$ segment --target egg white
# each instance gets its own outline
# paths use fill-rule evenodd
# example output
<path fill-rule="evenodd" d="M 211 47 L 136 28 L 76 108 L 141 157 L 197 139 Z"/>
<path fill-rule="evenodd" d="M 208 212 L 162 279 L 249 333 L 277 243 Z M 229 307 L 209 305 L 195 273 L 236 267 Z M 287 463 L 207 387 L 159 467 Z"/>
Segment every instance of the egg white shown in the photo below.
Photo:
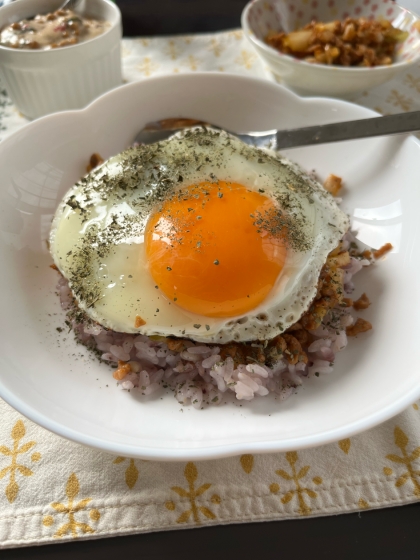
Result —
<path fill-rule="evenodd" d="M 56 211 L 50 234 L 50 250 L 55 264 L 68 281 L 79 306 L 91 319 L 114 331 L 149 335 L 180 336 L 207 343 L 225 343 L 231 340 L 242 341 L 270 339 L 285 330 L 302 316 L 315 296 L 320 271 L 330 251 L 335 248 L 349 226 L 349 220 L 321 185 L 288 160 L 277 155 L 248 146 L 226 133 L 209 129 L 198 128 L 174 136 L 168 140 L 151 145 L 130 149 L 110 159 L 70 189 Z M 269 295 L 257 308 L 245 315 L 228 318 L 213 318 L 192 314 L 180 308 L 160 291 L 149 272 L 144 245 L 144 232 L 147 220 L 156 204 L 164 200 L 166 195 L 176 189 L 205 181 L 215 182 L 219 180 L 238 183 L 250 189 L 261 191 L 280 202 L 299 227 L 302 241 L 301 247 L 290 247 L 284 268 Z M 147 323 L 139 328 L 135 327 L 136 315 Z"/>

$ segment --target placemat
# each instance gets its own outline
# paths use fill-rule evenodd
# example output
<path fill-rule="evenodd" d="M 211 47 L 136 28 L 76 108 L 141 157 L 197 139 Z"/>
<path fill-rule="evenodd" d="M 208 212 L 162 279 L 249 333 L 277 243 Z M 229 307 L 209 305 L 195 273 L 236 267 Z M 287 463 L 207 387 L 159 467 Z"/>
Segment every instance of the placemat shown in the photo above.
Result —
<path fill-rule="evenodd" d="M 420 499 L 420 403 L 414 403 L 404 413 L 366 433 L 315 449 L 265 455 L 244 455 L 227 459 L 201 462 L 165 463 L 116 457 L 69 442 L 33 424 L 0 400 L 0 547 L 9 547 L 209 525 L 318 516 L 411 503 Z M 124 80 L 131 81 L 169 73 L 205 71 L 231 72 L 273 79 L 239 30 L 214 34 L 123 40 Z M 409 70 L 395 81 L 360 95 L 355 101 L 385 114 L 420 109 L 420 66 Z M 0 140 L 27 122 L 16 110 L 3 89 L 0 93 Z"/>

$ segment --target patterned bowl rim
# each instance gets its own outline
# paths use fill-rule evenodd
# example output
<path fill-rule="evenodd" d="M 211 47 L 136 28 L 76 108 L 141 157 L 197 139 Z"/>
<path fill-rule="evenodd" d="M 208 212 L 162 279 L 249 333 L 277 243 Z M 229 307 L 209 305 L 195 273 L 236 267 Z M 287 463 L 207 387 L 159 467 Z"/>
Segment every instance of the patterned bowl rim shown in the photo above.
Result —
<path fill-rule="evenodd" d="M 291 64 L 297 64 L 305 68 L 317 68 L 321 69 L 325 72 L 344 72 L 348 73 L 381 72 L 385 72 L 390 70 L 406 68 L 416 63 L 420 60 L 420 49 L 411 60 L 404 60 L 400 62 L 394 63 L 389 66 L 363 67 L 353 67 L 337 66 L 321 64 L 319 65 L 300 60 L 290 55 L 281 53 L 270 46 L 256 36 L 251 27 L 248 20 L 249 12 L 254 5 L 261 0 L 251 0 L 244 8 L 241 15 L 241 27 L 246 37 L 257 47 L 263 50 L 268 56 L 277 57 Z M 414 17 L 416 22 L 420 22 L 420 17 L 410 10 L 395 4 L 395 7 L 409 13 Z"/>

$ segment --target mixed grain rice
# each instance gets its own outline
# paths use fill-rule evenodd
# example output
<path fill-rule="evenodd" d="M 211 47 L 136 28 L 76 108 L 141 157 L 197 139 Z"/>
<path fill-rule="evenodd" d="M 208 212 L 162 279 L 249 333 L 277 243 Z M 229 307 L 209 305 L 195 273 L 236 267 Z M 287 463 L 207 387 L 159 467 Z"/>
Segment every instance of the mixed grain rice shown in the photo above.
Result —
<path fill-rule="evenodd" d="M 226 394 L 232 394 L 239 400 L 249 401 L 255 397 L 274 393 L 280 401 L 289 398 L 307 378 L 331 373 L 337 353 L 346 347 L 349 335 L 355 335 L 370 329 L 371 325 L 366 321 L 355 318 L 352 299 L 343 297 L 340 305 L 328 310 L 317 328 L 308 331 L 302 342 L 299 358 L 285 353 L 266 363 L 252 356 L 266 355 L 267 342 L 248 343 L 244 348 L 248 351 L 246 363 L 238 363 L 235 354 L 229 355 L 228 346 L 208 345 L 191 341 L 120 333 L 109 330 L 88 320 L 81 320 L 81 312 L 74 314 L 75 303 L 65 278 L 59 277 L 58 290 L 62 307 L 68 314 L 68 326 L 74 330 L 77 340 L 95 352 L 100 359 L 110 364 L 114 370 L 114 376 L 120 389 L 129 391 L 135 390 L 147 396 L 163 388 L 171 389 L 179 403 L 200 409 L 207 405 L 219 405 Z M 361 253 L 352 235 L 348 232 L 341 243 L 342 254 L 350 250 L 350 261 L 343 267 L 342 280 L 346 296 L 354 291 L 353 276 L 373 262 L 372 255 L 368 252 Z M 365 309 L 369 304 L 369 300 L 362 296 L 360 309 Z M 284 337 L 296 340 L 292 335 L 296 333 L 292 327 Z"/>

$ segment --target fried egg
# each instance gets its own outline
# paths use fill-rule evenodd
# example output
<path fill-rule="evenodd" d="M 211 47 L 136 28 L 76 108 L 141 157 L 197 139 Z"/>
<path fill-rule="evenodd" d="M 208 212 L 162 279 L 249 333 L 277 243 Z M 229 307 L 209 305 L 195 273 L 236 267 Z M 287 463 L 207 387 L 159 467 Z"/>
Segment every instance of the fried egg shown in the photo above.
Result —
<path fill-rule="evenodd" d="M 274 153 L 248 146 L 225 132 L 203 127 L 179 133 L 164 141 L 151 145 L 132 148 L 110 159 L 85 177 L 69 190 L 56 211 L 50 234 L 50 250 L 55 264 L 67 280 L 79 307 L 94 321 L 117 332 L 184 337 L 200 342 L 217 343 L 270 339 L 285 330 L 302 316 L 316 295 L 319 275 L 330 251 L 335 248 L 349 227 L 349 220 L 322 186 L 290 161 Z"/>

